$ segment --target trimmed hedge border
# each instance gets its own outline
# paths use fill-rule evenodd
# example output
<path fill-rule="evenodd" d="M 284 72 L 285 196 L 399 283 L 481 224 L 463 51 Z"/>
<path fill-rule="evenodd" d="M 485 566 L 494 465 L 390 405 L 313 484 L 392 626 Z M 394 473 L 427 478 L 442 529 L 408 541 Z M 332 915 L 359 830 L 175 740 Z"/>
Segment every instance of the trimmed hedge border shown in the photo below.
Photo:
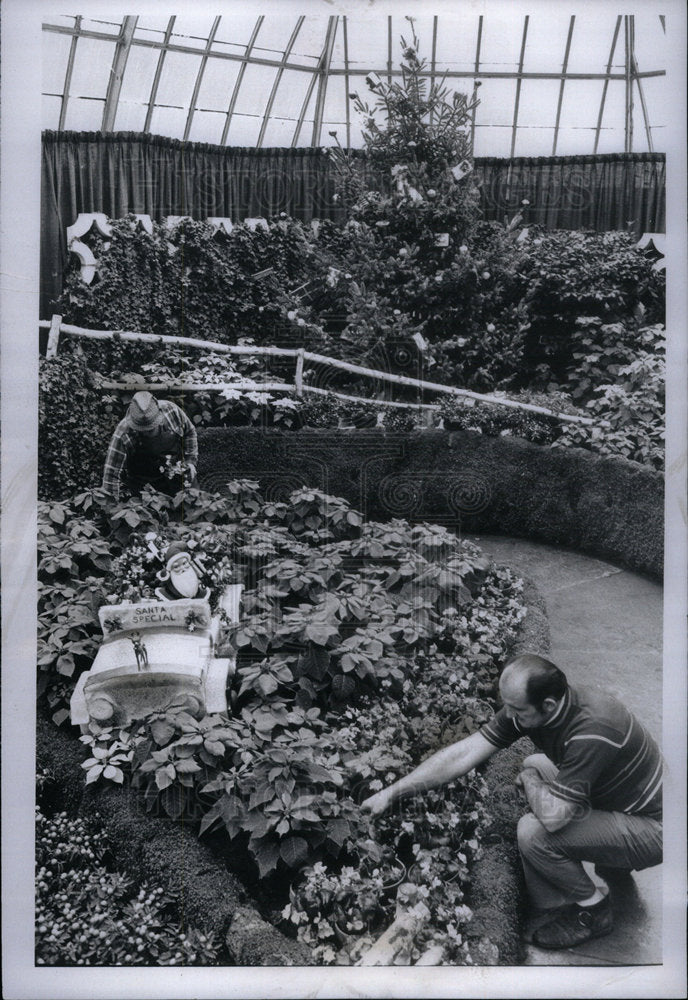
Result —
<path fill-rule="evenodd" d="M 240 966 L 313 966 L 311 950 L 286 936 L 261 917 L 242 884 L 184 822 L 147 815 L 134 789 L 116 786 L 86 786 L 82 762 L 85 752 L 73 736 L 40 715 L 37 720 L 36 765 L 51 775 L 51 787 L 59 792 L 54 807 L 87 818 L 98 817 L 110 840 L 117 866 L 140 879 L 152 879 L 177 900 L 183 924 L 218 934 L 225 943 L 226 964 Z M 493 819 L 487 834 L 488 842 L 473 869 L 470 904 L 474 912 L 471 930 L 473 954 L 485 965 L 518 965 L 522 960 L 523 882 L 514 829 L 523 808 L 513 782 L 521 759 L 533 750 L 528 741 L 522 741 L 491 759 L 484 771 L 493 808 Z M 523 596 L 527 611 L 512 652 L 530 650 L 546 654 L 551 646 L 544 601 L 532 582 L 526 579 Z"/>
<path fill-rule="evenodd" d="M 291 432 L 239 427 L 199 429 L 199 481 L 205 489 L 221 492 L 226 481 L 235 477 L 259 479 L 265 495 L 285 500 L 293 489 L 306 485 L 346 499 L 370 519 L 386 520 L 395 517 L 440 524 L 468 533 L 494 533 L 522 537 L 575 549 L 660 580 L 663 572 L 663 521 L 664 483 L 662 474 L 622 458 L 604 458 L 580 449 L 551 449 L 513 437 L 490 437 L 473 432 L 428 430 L 399 435 L 381 430 L 307 430 Z"/>
<path fill-rule="evenodd" d="M 505 966 L 522 964 L 524 955 L 523 928 L 525 917 L 525 885 L 516 840 L 516 825 L 525 808 L 514 783 L 522 760 L 536 749 L 531 741 L 525 737 L 506 750 L 500 751 L 488 761 L 483 773 L 488 787 L 492 821 L 486 832 L 481 856 L 473 866 L 469 904 L 473 910 L 473 918 L 468 927 L 468 934 L 481 939 L 473 951 L 482 958 L 483 964 Z M 522 652 L 536 652 L 546 656 L 550 650 L 550 632 L 544 599 L 530 579 L 524 577 L 523 599 L 528 609 L 512 649 L 512 655 Z"/>

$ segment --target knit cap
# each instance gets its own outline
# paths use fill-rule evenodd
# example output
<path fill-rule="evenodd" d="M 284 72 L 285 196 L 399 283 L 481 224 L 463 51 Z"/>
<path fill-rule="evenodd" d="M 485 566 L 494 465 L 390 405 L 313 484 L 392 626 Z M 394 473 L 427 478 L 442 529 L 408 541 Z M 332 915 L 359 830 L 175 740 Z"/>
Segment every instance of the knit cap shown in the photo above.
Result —
<path fill-rule="evenodd" d="M 127 411 L 127 421 L 133 430 L 141 432 L 152 431 L 160 424 L 162 417 L 157 401 L 149 391 L 140 391 L 134 395 Z"/>
<path fill-rule="evenodd" d="M 165 565 L 168 569 L 171 561 L 179 555 L 182 554 L 190 555 L 189 551 L 185 543 L 177 541 L 170 544 L 165 553 Z"/>

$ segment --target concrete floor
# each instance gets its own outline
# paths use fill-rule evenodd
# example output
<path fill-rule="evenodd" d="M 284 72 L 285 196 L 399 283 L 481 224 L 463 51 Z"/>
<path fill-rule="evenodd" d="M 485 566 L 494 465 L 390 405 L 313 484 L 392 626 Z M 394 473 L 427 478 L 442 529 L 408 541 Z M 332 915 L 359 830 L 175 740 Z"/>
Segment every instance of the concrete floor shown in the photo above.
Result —
<path fill-rule="evenodd" d="M 523 540 L 494 536 L 470 536 L 493 561 L 509 566 L 534 581 L 546 603 L 551 633 L 551 659 L 565 671 L 571 682 L 599 687 L 621 699 L 661 744 L 662 736 L 662 589 L 659 584 L 580 553 Z M 611 894 L 616 926 L 610 935 L 564 951 L 547 951 L 528 945 L 526 966 L 576 965 L 581 966 L 653 965 L 662 963 L 662 865 L 633 875 L 633 882 L 622 888 L 612 887 Z"/>

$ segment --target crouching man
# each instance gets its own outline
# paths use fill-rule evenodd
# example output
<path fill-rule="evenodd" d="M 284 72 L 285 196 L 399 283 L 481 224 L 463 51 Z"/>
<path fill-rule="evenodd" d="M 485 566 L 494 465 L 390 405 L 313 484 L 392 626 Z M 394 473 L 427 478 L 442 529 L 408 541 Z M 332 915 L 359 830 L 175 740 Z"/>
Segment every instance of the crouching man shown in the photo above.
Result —
<path fill-rule="evenodd" d="M 532 907 L 542 918 L 532 940 L 540 947 L 561 950 L 611 932 L 613 924 L 608 885 L 598 886 L 588 875 L 582 862 L 595 862 L 597 876 L 607 880 L 662 863 L 662 759 L 656 743 L 632 714 L 614 698 L 595 691 L 570 686 L 563 672 L 546 658 L 526 653 L 508 662 L 498 684 L 503 705 L 487 726 L 434 754 L 407 775 L 364 801 L 363 808 L 378 816 L 400 797 L 453 781 L 525 735 L 542 751 L 525 758 L 517 780 L 531 809 L 518 821 L 518 844 Z"/>

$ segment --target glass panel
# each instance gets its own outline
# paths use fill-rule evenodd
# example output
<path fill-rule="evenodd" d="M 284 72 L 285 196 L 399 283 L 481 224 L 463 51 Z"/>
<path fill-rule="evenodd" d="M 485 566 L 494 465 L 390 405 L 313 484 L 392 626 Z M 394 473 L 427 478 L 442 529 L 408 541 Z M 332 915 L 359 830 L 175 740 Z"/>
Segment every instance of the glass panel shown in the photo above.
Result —
<path fill-rule="evenodd" d="M 673 103 L 668 101 L 666 97 L 666 78 L 647 78 L 642 81 L 642 89 L 648 112 L 649 121 L 653 131 L 653 141 L 657 149 L 666 149 L 666 135 L 667 113 L 668 109 L 673 107 Z M 640 99 L 636 90 L 636 102 L 640 111 Z"/>
<path fill-rule="evenodd" d="M 564 89 L 561 117 L 561 125 L 573 128 L 595 127 L 604 86 L 604 80 L 578 80 L 567 82 Z"/>
<path fill-rule="evenodd" d="M 78 41 L 70 89 L 70 95 L 97 97 L 105 97 L 110 77 L 112 64 L 116 47 L 114 43 L 81 37 Z"/>
<path fill-rule="evenodd" d="M 228 15 L 222 15 L 215 38 L 215 44 L 222 43 L 228 44 L 234 49 L 245 48 L 252 34 L 258 19 L 255 13 Z M 260 30 L 258 36 L 260 39 Z"/>
<path fill-rule="evenodd" d="M 157 30 L 139 29 L 138 26 L 134 33 L 134 45 L 137 39 L 144 40 L 148 42 L 153 42 L 157 46 L 162 45 L 165 37 L 165 30 Z M 150 47 L 146 46 L 150 51 Z"/>
<path fill-rule="evenodd" d="M 612 81 L 608 87 L 602 122 L 602 128 L 597 153 L 618 152 L 624 150 L 625 107 L 625 86 L 623 81 Z M 599 103 L 595 108 L 595 124 L 599 110 Z"/>
<path fill-rule="evenodd" d="M 251 117 L 244 115 L 235 115 L 232 117 L 227 140 L 227 145 L 252 147 L 256 146 L 259 134 L 261 119 L 255 116 Z"/>
<path fill-rule="evenodd" d="M 63 94 L 65 76 L 72 39 L 70 36 L 57 34 L 50 32 L 43 32 L 42 41 L 42 89 L 44 93 Z"/>
<path fill-rule="evenodd" d="M 260 31 L 254 51 L 262 57 L 279 60 L 281 59 L 299 18 L 293 14 L 286 14 L 282 15 L 271 13 L 266 16 Z M 324 41 L 325 33 L 326 19 L 319 17 L 320 41 L 318 48 L 320 50 Z M 300 32 L 296 42 L 296 47 L 300 49 Z M 292 56 L 294 62 L 300 61 Z"/>
<path fill-rule="evenodd" d="M 187 113 L 185 109 L 181 108 L 167 107 L 160 107 L 156 106 L 153 111 L 150 130 L 152 134 L 156 134 L 180 139 L 183 135 L 186 122 Z"/>
<path fill-rule="evenodd" d="M 275 68 L 249 64 L 243 78 L 236 105 L 236 112 L 262 117 L 275 77 L 276 72 Z"/>
<path fill-rule="evenodd" d="M 514 156 L 552 156 L 552 149 L 554 133 L 554 127 L 546 124 L 536 126 L 525 126 L 517 128 Z"/>
<path fill-rule="evenodd" d="M 585 155 L 592 154 L 594 146 L 595 128 L 590 128 L 562 126 L 559 131 L 557 146 L 557 156 Z M 621 149 L 623 149 L 623 129 L 619 134 L 621 138 Z"/>
<path fill-rule="evenodd" d="M 91 31 L 116 35 L 119 35 L 122 25 L 122 18 L 117 19 L 103 20 L 84 18 L 81 25 L 82 31 Z"/>
<path fill-rule="evenodd" d="M 48 96 L 42 95 L 41 125 L 42 129 L 57 129 L 59 124 L 59 119 L 61 107 L 61 98 L 53 96 Z"/>
<path fill-rule="evenodd" d="M 518 67 L 524 24 L 524 17 L 523 13 L 502 8 L 498 11 L 490 8 L 484 18 L 481 51 L 481 68 L 504 72 L 517 71 Z"/>
<path fill-rule="evenodd" d="M 479 20 L 477 15 L 472 15 L 461 19 L 439 16 L 438 25 L 437 48 L 437 55 L 438 67 L 459 71 L 466 71 L 474 68 L 477 43 Z"/>
<path fill-rule="evenodd" d="M 570 20 L 570 13 L 562 11 L 547 16 L 537 15 L 530 16 L 524 60 L 524 71 L 531 72 L 562 73 Z M 573 28 L 572 44 L 577 35 L 585 33 L 584 19 L 577 18 Z M 573 68 L 570 63 L 569 53 L 569 71 Z"/>
<path fill-rule="evenodd" d="M 476 121 L 483 127 L 487 125 L 495 125 L 511 127 L 513 119 L 516 85 L 516 80 L 487 79 L 479 89 L 479 96 L 480 102 L 477 108 Z"/>
<path fill-rule="evenodd" d="M 168 52 L 166 56 L 162 71 L 156 100 L 156 104 L 176 105 L 185 107 L 189 105 L 201 60 L 200 56 L 184 53 Z"/>
<path fill-rule="evenodd" d="M 556 111 L 560 86 L 559 80 L 523 80 L 520 93 L 518 126 L 554 126 L 556 119 Z M 574 85 L 570 83 L 565 86 L 565 92 L 570 87 L 574 90 Z M 485 88 L 492 81 L 488 81 L 481 90 Z"/>
<path fill-rule="evenodd" d="M 104 100 L 95 100 L 71 97 L 68 101 L 64 127 L 67 130 L 92 131 L 99 131 L 102 127 Z"/>
<path fill-rule="evenodd" d="M 134 45 L 130 49 L 120 91 L 120 102 L 148 103 L 160 52 Z"/>
<path fill-rule="evenodd" d="M 508 157 L 510 152 L 511 134 L 511 128 L 476 125 L 475 135 L 474 156 L 479 157 Z"/>
<path fill-rule="evenodd" d="M 324 48 L 328 23 L 328 19 L 324 17 L 315 17 L 308 14 L 301 28 L 293 49 L 292 58 L 295 63 L 309 67 L 316 65 Z M 336 28 L 335 41 L 342 31 L 342 20 L 340 16 Z M 335 65 L 334 60 L 334 48 L 333 50 L 333 60 L 331 65 Z"/>
<path fill-rule="evenodd" d="M 312 145 L 313 118 L 315 113 L 316 99 L 315 89 L 314 88 L 305 113 L 303 123 L 299 134 L 296 143 L 299 147 L 307 147 Z M 329 144 L 333 141 L 328 137 L 320 140 L 323 145 L 326 143 Z M 296 135 L 296 123 L 294 123 L 293 135 Z M 301 113 L 300 106 L 297 113 Z"/>
<path fill-rule="evenodd" d="M 605 73 L 613 39 L 617 15 L 600 10 L 595 12 L 594 16 L 590 13 L 581 17 L 577 17 L 572 39 L 569 61 L 569 71 L 581 73 Z M 624 40 L 623 21 L 616 43 L 614 62 L 623 64 Z"/>
<path fill-rule="evenodd" d="M 211 58 L 207 61 L 198 97 L 197 107 L 210 110 L 227 110 L 238 74 L 241 66 L 239 62 Z"/>
<path fill-rule="evenodd" d="M 164 34 L 167 28 L 169 21 L 169 16 L 165 16 L 152 14 L 143 14 L 138 17 L 136 32 L 160 32 Z"/>
<path fill-rule="evenodd" d="M 367 72 L 372 69 L 382 72 L 386 68 L 387 56 L 387 23 L 386 18 L 377 15 L 373 17 L 364 17 L 348 18 L 347 23 L 349 60 L 352 68 Z M 394 35 L 392 39 L 394 55 Z"/>
<path fill-rule="evenodd" d="M 214 18 L 201 16 L 197 17 L 177 16 L 174 25 L 172 35 L 170 40 L 171 44 L 178 44 L 203 50 L 206 46 L 208 36 L 210 32 Z"/>
<path fill-rule="evenodd" d="M 126 131 L 143 132 L 147 110 L 147 105 L 141 102 L 124 100 L 120 97 L 117 107 L 114 128 L 117 131 Z"/>
<path fill-rule="evenodd" d="M 276 93 L 272 111 L 273 116 L 297 121 L 311 78 L 311 74 L 303 72 L 291 71 L 284 71 Z M 327 89 L 328 93 L 333 89 L 337 82 L 335 78 L 328 78 L 328 84 Z M 341 93 L 337 102 L 341 107 Z"/>
<path fill-rule="evenodd" d="M 635 15 L 635 37 L 634 46 L 636 58 L 640 72 L 656 69 L 664 69 L 666 65 L 666 42 L 667 36 L 664 35 L 657 13 L 652 14 L 643 12 L 639 15 Z M 675 18 L 670 15 L 667 19 L 667 34 L 670 38 L 676 27 Z"/>
<path fill-rule="evenodd" d="M 216 144 L 220 143 L 225 118 L 223 114 L 218 112 L 210 112 L 196 111 L 193 117 L 189 136 L 189 140 L 195 142 L 202 142 Z"/>
<path fill-rule="evenodd" d="M 296 124 L 295 120 L 276 117 L 272 117 L 268 124 L 263 142 L 263 147 L 290 147 L 292 142 Z M 310 139 L 310 131 L 308 134 Z M 309 141 L 306 145 L 310 145 Z"/>

